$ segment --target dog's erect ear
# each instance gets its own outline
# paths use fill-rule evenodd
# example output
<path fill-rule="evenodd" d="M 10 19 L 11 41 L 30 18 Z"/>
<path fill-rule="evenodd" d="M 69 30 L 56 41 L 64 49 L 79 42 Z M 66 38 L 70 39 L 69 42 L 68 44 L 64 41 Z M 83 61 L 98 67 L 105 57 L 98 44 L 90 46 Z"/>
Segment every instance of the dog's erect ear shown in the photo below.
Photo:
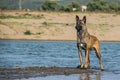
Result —
<path fill-rule="evenodd" d="M 84 16 L 82 20 L 84 21 L 84 24 L 86 24 L 86 16 Z"/>
<path fill-rule="evenodd" d="M 76 15 L 76 21 L 79 21 L 79 17 L 80 16 Z"/>

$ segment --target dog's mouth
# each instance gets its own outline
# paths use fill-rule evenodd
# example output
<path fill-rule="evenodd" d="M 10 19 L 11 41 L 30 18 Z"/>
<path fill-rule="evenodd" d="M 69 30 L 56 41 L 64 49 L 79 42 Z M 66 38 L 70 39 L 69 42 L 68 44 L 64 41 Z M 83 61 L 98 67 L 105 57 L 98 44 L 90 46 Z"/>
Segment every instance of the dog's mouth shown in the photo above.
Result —
<path fill-rule="evenodd" d="M 82 30 L 82 26 L 77 26 L 75 27 L 78 32 Z"/>

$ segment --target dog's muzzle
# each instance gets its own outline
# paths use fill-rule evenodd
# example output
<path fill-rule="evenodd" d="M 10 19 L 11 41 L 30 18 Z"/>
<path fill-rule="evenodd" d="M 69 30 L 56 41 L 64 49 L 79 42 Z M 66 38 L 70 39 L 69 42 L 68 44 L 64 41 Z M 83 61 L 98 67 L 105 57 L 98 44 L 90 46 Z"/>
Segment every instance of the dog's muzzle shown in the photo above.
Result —
<path fill-rule="evenodd" d="M 76 26 L 75 28 L 78 32 L 83 29 L 82 28 L 81 26 L 80 26 Z"/>

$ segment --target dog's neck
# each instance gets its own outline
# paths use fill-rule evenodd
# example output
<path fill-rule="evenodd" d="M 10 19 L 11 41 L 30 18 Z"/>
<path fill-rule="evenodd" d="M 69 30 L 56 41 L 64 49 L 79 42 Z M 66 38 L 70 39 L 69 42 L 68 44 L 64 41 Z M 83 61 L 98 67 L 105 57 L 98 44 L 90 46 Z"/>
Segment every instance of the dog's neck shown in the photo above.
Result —
<path fill-rule="evenodd" d="M 87 28 L 86 29 L 78 31 L 77 32 L 77 39 L 78 43 L 86 43 L 86 39 L 89 38 L 90 34 L 88 33 Z"/>
<path fill-rule="evenodd" d="M 86 29 L 78 31 L 77 30 L 77 35 L 79 38 L 83 38 L 89 36 L 89 34 L 87 28 Z"/>

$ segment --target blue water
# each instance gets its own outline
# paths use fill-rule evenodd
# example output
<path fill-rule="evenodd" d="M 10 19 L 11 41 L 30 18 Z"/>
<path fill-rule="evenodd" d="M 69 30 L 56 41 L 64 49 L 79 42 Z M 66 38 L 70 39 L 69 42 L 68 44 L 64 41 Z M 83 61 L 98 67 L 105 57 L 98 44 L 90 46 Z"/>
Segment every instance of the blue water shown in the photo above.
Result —
<path fill-rule="evenodd" d="M 17 67 L 23 67 L 46 66 L 50 66 L 67 67 L 76 67 L 80 64 L 77 50 L 76 43 L 77 42 L 69 41 L 32 41 L 14 40 L 0 40 L 0 67 L 12 68 Z M 102 74 L 119 75 L 120 75 L 120 42 L 101 42 L 101 51 L 102 59 L 105 70 L 106 71 Z M 91 51 L 90 54 L 91 68 L 99 69 L 99 62 L 96 56 L 94 51 Z M 105 75 L 101 77 L 105 80 L 107 80 L 105 76 L 109 77 L 107 76 L 109 75 Z M 68 79 L 63 79 L 66 80 Z M 114 77 L 113 79 L 115 79 Z M 55 79 L 55 76 L 54 77 Z"/>
<path fill-rule="evenodd" d="M 65 66 L 76 66 L 80 63 L 79 62 L 76 46 L 75 42 L 61 42 L 45 41 L 0 41 L 0 65 L 1 63 L 0 67 L 5 67 L 10 68 L 18 66 L 21 67 L 25 67 L 42 66 L 62 66 L 60 67 Z"/>

